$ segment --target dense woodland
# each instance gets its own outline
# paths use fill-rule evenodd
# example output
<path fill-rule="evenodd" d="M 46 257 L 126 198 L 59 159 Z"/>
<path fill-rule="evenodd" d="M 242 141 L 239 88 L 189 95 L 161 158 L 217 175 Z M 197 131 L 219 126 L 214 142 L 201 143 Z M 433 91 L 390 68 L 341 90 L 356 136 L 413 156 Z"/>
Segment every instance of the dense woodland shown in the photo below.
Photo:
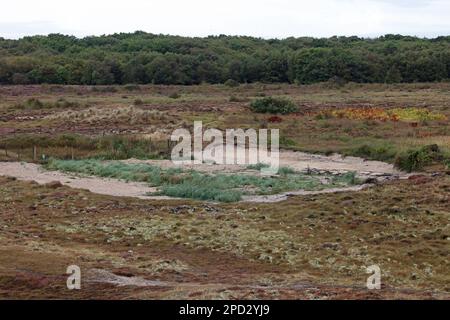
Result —
<path fill-rule="evenodd" d="M 79 38 L 57 34 L 27 37 L 17 40 L 0 39 L 0 84 L 72 84 L 103 85 L 137 83 L 174 84 L 225 83 L 228 79 L 228 84 L 252 82 L 285 82 L 305 84 L 327 81 L 350 81 L 364 83 L 430 82 L 450 80 L 450 36 L 427 39 L 396 35 L 388 35 L 375 39 L 366 39 L 355 37 L 309 38 L 266 39 L 231 36 L 212 36 L 204 38 L 193 38 L 151 34 L 143 32 Z"/>

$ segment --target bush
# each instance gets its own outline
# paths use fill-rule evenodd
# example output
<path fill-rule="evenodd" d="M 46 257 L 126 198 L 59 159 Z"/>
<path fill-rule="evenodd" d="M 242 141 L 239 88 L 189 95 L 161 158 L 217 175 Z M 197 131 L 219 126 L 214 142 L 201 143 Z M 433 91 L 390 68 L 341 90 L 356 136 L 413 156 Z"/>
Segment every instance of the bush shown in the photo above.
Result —
<path fill-rule="evenodd" d="M 143 100 L 138 98 L 139 99 L 136 99 L 134 100 L 134 104 L 135 106 L 139 106 L 144 104 Z"/>
<path fill-rule="evenodd" d="M 40 100 L 36 98 L 30 98 L 23 104 L 16 106 L 20 109 L 40 109 L 44 108 L 44 103 Z"/>
<path fill-rule="evenodd" d="M 394 163 L 396 167 L 402 170 L 409 172 L 422 170 L 426 166 L 431 164 L 435 161 L 442 160 L 443 156 L 437 144 L 425 146 L 419 149 L 406 151 L 397 155 Z"/>
<path fill-rule="evenodd" d="M 291 101 L 287 99 L 283 98 L 279 98 L 267 97 L 268 98 L 257 99 L 253 101 L 250 105 L 251 110 L 258 113 L 286 114 L 296 112 L 298 111 L 298 107 Z"/>
<path fill-rule="evenodd" d="M 228 80 L 224 82 L 224 85 L 230 87 L 239 87 L 239 82 L 236 82 L 238 81 L 232 79 L 228 79 Z"/>
<path fill-rule="evenodd" d="M 173 99 L 177 99 L 181 97 L 181 95 L 176 92 L 172 93 L 169 95 L 169 98 Z"/>
<path fill-rule="evenodd" d="M 58 108 L 63 108 L 61 109 L 68 108 L 76 108 L 80 106 L 80 103 L 76 101 L 70 101 L 63 99 L 65 98 L 61 98 L 57 100 L 51 107 Z"/>

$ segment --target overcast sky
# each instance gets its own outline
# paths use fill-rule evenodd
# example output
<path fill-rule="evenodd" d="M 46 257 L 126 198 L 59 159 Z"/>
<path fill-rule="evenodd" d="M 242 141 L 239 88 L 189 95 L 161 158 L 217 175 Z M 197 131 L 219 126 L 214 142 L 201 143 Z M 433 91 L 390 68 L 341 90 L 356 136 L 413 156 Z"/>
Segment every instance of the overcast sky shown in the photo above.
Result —
<path fill-rule="evenodd" d="M 91 35 L 111 34 L 117 32 L 130 32 L 141 30 L 147 32 L 191 36 L 202 36 L 223 34 L 232 35 L 247 35 L 266 38 L 285 38 L 291 36 L 303 36 L 326 37 L 337 35 L 354 35 L 370 37 L 391 33 L 427 37 L 435 37 L 441 35 L 450 35 L 450 0 L 265 0 L 129 0 L 125 1 L 121 0 L 16 0 L 2 2 L 0 13 L 0 37 L 9 38 L 17 38 L 29 35 L 55 33 L 71 34 L 79 37 Z"/>

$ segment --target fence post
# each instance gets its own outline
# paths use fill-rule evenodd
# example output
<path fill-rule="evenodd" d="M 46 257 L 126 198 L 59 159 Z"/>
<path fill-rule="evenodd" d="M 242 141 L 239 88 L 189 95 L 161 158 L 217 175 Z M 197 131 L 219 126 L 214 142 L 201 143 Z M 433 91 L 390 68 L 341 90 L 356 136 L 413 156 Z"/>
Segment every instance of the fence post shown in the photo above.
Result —
<path fill-rule="evenodd" d="M 33 146 L 33 160 L 36 161 L 37 159 L 37 147 L 35 146 Z"/>
<path fill-rule="evenodd" d="M 74 160 L 74 149 L 72 145 L 71 150 L 71 159 Z"/>

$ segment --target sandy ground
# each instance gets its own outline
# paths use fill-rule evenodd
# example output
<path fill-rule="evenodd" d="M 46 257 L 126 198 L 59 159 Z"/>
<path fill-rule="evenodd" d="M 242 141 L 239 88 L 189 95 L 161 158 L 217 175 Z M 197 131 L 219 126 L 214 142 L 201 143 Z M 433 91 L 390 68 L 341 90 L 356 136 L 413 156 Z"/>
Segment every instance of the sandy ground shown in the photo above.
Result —
<path fill-rule="evenodd" d="M 378 161 L 369 161 L 356 157 L 343 157 L 339 154 L 335 154 L 328 156 L 291 151 L 280 151 L 279 156 L 279 167 L 289 167 L 298 171 L 314 170 L 319 171 L 335 173 L 340 173 L 354 171 L 361 176 L 372 176 L 395 175 L 399 176 L 403 173 L 397 170 L 390 164 Z M 183 164 L 183 168 L 188 169 L 192 169 L 203 172 L 222 172 L 229 173 L 247 171 L 247 165 L 234 165 L 214 164 L 206 158 L 205 163 L 199 164 Z M 123 161 L 129 163 L 144 163 L 156 165 L 166 168 L 179 167 L 170 160 L 144 160 L 130 159 Z M 248 150 L 247 154 L 243 152 L 236 152 L 237 158 L 243 161 L 241 163 L 248 163 Z"/>
<path fill-rule="evenodd" d="M 287 192 L 279 194 L 271 195 L 256 195 L 242 196 L 242 202 L 254 202 L 265 203 L 263 202 L 271 203 L 278 202 L 286 200 L 291 196 L 306 195 L 312 195 L 321 194 L 342 192 L 355 191 L 359 191 L 371 186 L 370 184 L 359 185 L 355 186 L 339 188 L 333 188 L 317 191 L 311 191 L 299 190 Z"/>
<path fill-rule="evenodd" d="M 58 181 L 65 185 L 69 186 L 73 188 L 85 189 L 95 193 L 114 196 L 120 196 L 157 199 L 169 199 L 169 197 L 144 196 L 149 192 L 156 192 L 155 188 L 149 187 L 146 183 L 127 182 L 116 179 L 71 175 L 56 171 L 49 171 L 45 170 L 39 165 L 31 163 L 19 162 L 0 162 L 0 175 L 14 177 L 20 180 L 30 181 L 31 180 L 41 184 L 45 184 L 51 182 Z"/>
<path fill-rule="evenodd" d="M 134 197 L 144 199 L 174 199 L 166 196 L 148 196 L 147 194 L 155 192 L 155 188 L 149 187 L 146 183 L 126 182 L 121 180 L 88 176 L 81 176 L 55 171 L 48 171 L 36 164 L 20 162 L 0 162 L 0 175 L 11 176 L 21 180 L 33 180 L 40 184 L 58 181 L 65 185 L 75 188 L 86 189 L 94 193 L 116 196 Z M 389 164 L 377 161 L 366 161 L 362 159 L 353 157 L 342 157 L 338 155 L 326 156 L 308 154 L 299 152 L 283 151 L 280 155 L 280 166 L 287 166 L 300 171 L 309 169 L 324 172 L 339 173 L 349 171 L 356 171 L 359 176 L 366 177 L 381 177 L 398 178 L 404 175 Z M 369 186 L 367 185 L 360 185 L 351 187 L 330 189 L 319 191 L 310 191 L 298 190 L 275 195 L 263 196 L 244 196 L 242 201 L 249 202 L 277 202 L 286 200 L 289 196 L 339 192 L 346 191 L 357 191 Z M 228 165 L 194 164 L 183 167 L 187 169 L 194 169 L 199 171 L 229 173 L 254 171 L 252 174 L 259 174 L 254 170 L 248 170 L 246 165 Z M 123 161 L 129 163 L 147 163 L 167 168 L 177 166 L 169 160 L 139 160 L 131 159 Z"/>

